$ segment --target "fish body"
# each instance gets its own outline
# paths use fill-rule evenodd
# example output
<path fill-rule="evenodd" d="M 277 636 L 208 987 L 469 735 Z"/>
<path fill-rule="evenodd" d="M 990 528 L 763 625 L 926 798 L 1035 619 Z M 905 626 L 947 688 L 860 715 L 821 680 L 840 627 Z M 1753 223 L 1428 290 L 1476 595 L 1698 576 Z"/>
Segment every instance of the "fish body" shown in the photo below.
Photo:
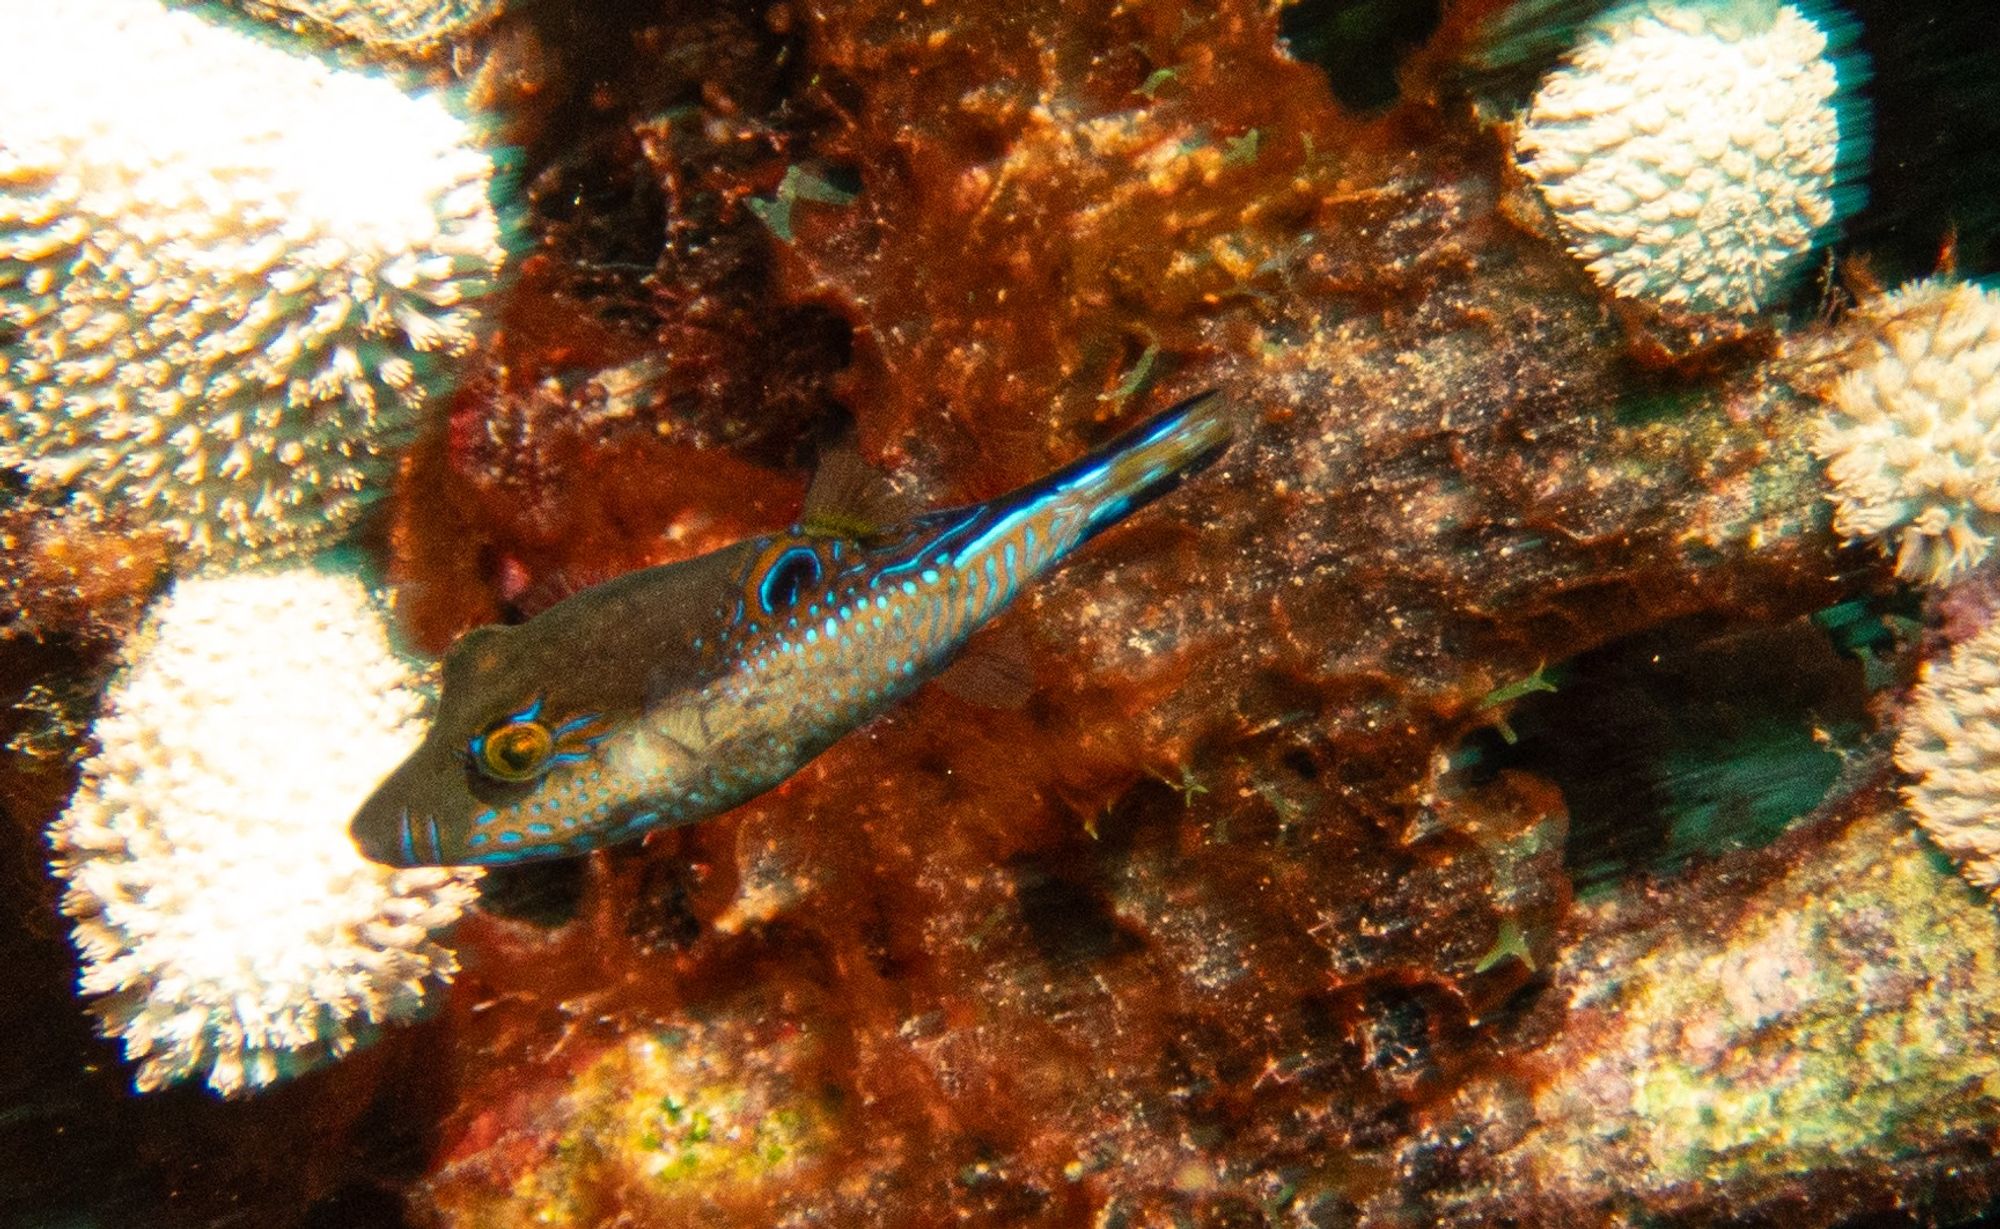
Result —
<path fill-rule="evenodd" d="M 357 845 L 371 859 L 392 865 L 500 865 L 575 855 L 720 813 L 779 784 L 845 733 L 893 705 L 947 665 L 972 633 L 1008 604 L 1021 586 L 1140 505 L 1164 493 L 1227 446 L 1231 425 L 1212 392 L 1170 408 L 1037 482 L 985 503 L 919 515 L 878 533 L 828 532 L 810 512 L 799 525 L 690 560 L 635 572 L 576 594 L 518 626 L 478 628 L 460 639 L 445 660 L 437 717 L 423 744 L 365 802 L 351 826 Z"/>

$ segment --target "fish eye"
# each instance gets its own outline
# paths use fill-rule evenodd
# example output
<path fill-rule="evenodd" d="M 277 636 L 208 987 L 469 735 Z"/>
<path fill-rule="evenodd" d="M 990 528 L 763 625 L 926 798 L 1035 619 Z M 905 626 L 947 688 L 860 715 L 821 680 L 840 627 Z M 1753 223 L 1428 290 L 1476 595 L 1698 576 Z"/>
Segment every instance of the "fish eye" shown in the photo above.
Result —
<path fill-rule="evenodd" d="M 759 602 L 767 614 L 796 603 L 802 591 L 819 581 L 822 571 L 816 553 L 808 547 L 794 546 L 781 554 L 767 572 L 758 588 Z"/>
<path fill-rule="evenodd" d="M 478 768 L 487 775 L 503 781 L 520 782 L 534 779 L 551 758 L 556 745 L 552 730 L 538 721 L 511 719 L 492 728 L 474 740 L 473 755 Z"/>
<path fill-rule="evenodd" d="M 488 778 L 516 784 L 535 780 L 556 765 L 586 762 L 609 730 L 599 713 L 581 713 L 554 727 L 542 720 L 543 698 L 537 697 L 529 706 L 497 721 L 472 739 L 466 750 L 472 768 Z"/>

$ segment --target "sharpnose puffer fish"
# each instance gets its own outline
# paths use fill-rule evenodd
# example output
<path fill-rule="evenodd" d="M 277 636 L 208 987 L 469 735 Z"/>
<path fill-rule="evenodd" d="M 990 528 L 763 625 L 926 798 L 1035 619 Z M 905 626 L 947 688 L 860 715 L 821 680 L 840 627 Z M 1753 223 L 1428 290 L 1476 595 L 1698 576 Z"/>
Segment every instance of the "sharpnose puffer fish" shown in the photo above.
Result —
<path fill-rule="evenodd" d="M 1210 392 L 1173 406 L 1047 477 L 986 503 L 919 515 L 878 531 L 836 506 L 843 483 L 816 480 L 799 525 L 689 560 L 638 571 L 577 593 L 519 625 L 480 627 L 462 637 L 445 659 L 437 715 L 422 745 L 376 789 L 352 821 L 352 837 L 370 859 L 395 866 L 500 865 L 572 856 L 723 812 L 779 784 L 845 733 L 887 709 L 946 666 L 973 632 L 1009 603 L 1021 585 L 1221 453 L 1232 432 L 1221 398 Z"/>

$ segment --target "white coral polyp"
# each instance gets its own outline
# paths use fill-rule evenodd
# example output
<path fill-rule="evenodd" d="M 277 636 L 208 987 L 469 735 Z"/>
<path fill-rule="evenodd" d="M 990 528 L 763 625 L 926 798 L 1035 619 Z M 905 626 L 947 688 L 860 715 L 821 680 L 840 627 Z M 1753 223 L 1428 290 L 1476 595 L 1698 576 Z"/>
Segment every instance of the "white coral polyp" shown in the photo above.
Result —
<path fill-rule="evenodd" d="M 1828 411 L 1814 443 L 1832 481 L 1836 530 L 1847 537 L 1874 539 L 1894 551 L 1897 571 L 1903 577 L 1932 584 L 1947 583 L 1985 560 L 2000 529 L 2000 295 L 1972 284 L 1936 278 L 1910 284 L 1865 306 L 1857 317 L 1866 339 L 1826 396 Z"/>
<path fill-rule="evenodd" d="M 1835 100 L 1839 86 L 1824 32 L 1793 5 L 1766 0 L 1632 0 L 1599 17 L 1535 94 L 1516 138 L 1521 164 L 1558 220 L 1569 246 L 1601 286 L 1620 296 L 1696 313 L 1750 314 L 1773 300 L 1835 213 L 1834 186 L 1841 136 Z"/>
<path fill-rule="evenodd" d="M 437 95 L 411 97 L 386 80 L 286 52 L 250 34 L 153 0 L 0 0 L 9 64 L 0 77 L 0 321 L 20 334 L 0 352 L 0 461 L 90 513 L 120 512 L 162 526 L 196 552 L 303 550 L 324 542 L 358 515 L 362 492 L 381 480 L 456 356 L 472 346 L 479 317 L 472 303 L 491 286 L 504 257 L 501 225 L 489 196 L 495 168 L 468 125 Z"/>
<path fill-rule="evenodd" d="M 197 1076 L 226 1096 L 248 1091 L 342 1055 L 385 1023 L 410 1018 L 456 969 L 455 958 L 431 933 L 456 919 L 475 894 L 476 874 L 438 870 L 392 871 L 363 860 L 347 835 L 350 817 L 369 792 L 422 738 L 421 700 L 362 584 L 352 578 L 305 569 L 182 579 L 166 596 L 142 632 L 94 730 L 100 750 L 84 766 L 82 783 L 50 834 L 83 965 L 79 982 L 107 1034 L 122 1039 L 141 1091 Z"/>
<path fill-rule="evenodd" d="M 405 56 L 423 56 L 433 53 L 452 39 L 465 37 L 492 21 L 502 11 L 502 0 L 230 0 L 237 7 L 254 17 L 304 31 L 328 31 L 379 50 Z"/>
<path fill-rule="evenodd" d="M 1906 805 L 1935 842 L 1960 863 L 1961 872 L 1969 881 L 1991 891 L 2000 888 L 2000 624 L 1995 624 L 1957 647 L 1945 663 L 1929 662 L 1906 711 L 1896 751 L 1897 765 L 1915 779 L 1905 790 Z"/>

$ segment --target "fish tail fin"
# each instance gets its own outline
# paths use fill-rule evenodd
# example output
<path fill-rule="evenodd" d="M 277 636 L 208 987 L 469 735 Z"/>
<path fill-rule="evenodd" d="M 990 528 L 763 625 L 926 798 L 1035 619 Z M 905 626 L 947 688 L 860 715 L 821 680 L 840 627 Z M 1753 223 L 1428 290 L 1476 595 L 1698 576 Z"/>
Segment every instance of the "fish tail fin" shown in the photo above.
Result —
<path fill-rule="evenodd" d="M 1221 454 L 1230 441 L 1234 426 L 1223 399 L 1212 389 L 1156 414 L 1079 459 L 1040 480 L 984 504 L 950 513 L 951 561 L 960 569 L 984 568 L 998 604 L 1010 600 L 1016 583 L 1053 565 L 1080 544 L 1147 503 L 1163 495 Z M 940 544 L 933 538 L 922 547 L 925 552 Z"/>
<path fill-rule="evenodd" d="M 1052 474 L 1023 493 L 1031 501 L 1049 500 L 1069 505 L 1076 526 L 1075 537 L 1065 545 L 1071 548 L 1167 493 L 1220 456 L 1232 439 L 1234 424 L 1226 401 L 1213 389 L 1187 399 L 1146 419 L 1092 452 Z"/>

